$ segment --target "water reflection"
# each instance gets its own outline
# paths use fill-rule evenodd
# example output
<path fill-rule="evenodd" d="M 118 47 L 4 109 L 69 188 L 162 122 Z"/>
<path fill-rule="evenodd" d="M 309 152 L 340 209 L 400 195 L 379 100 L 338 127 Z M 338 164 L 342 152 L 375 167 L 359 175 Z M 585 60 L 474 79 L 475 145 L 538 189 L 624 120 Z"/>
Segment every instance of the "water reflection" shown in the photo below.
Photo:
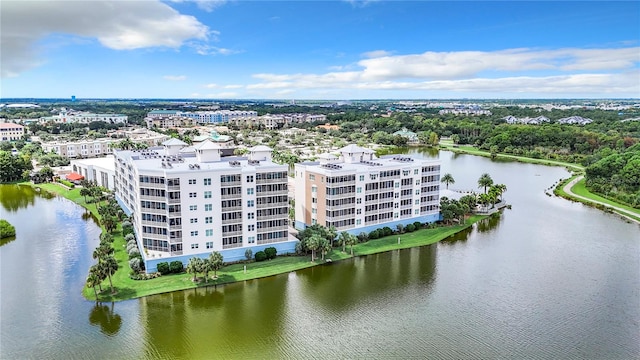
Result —
<path fill-rule="evenodd" d="M 16 238 L 15 236 L 11 236 L 13 237 L 9 237 L 1 239 L 0 240 L 0 247 L 9 243 L 17 239 Z"/>
<path fill-rule="evenodd" d="M 36 192 L 31 186 L 17 185 L 4 185 L 0 187 L 0 202 L 5 210 L 14 212 L 21 208 L 25 208 L 35 203 Z"/>
<path fill-rule="evenodd" d="M 410 284 L 418 284 L 428 290 L 435 274 L 437 246 L 430 245 L 423 247 L 399 250 L 346 260 L 322 266 L 301 270 L 297 274 L 303 281 L 302 289 L 310 302 L 315 302 L 334 311 L 347 312 L 354 307 L 358 307 L 363 300 L 370 301 L 378 297 L 384 297 L 391 293 L 395 294 Z"/>
<path fill-rule="evenodd" d="M 103 334 L 110 336 L 116 335 L 119 331 L 122 325 L 122 320 L 120 315 L 114 312 L 114 303 L 112 302 L 110 306 L 105 305 L 101 303 L 97 303 L 91 310 L 89 314 L 89 322 L 91 325 L 98 326 Z"/>
<path fill-rule="evenodd" d="M 497 229 L 503 217 L 501 212 L 498 212 L 491 215 L 487 218 L 482 220 L 477 223 L 477 227 L 478 231 L 482 233 Z"/>

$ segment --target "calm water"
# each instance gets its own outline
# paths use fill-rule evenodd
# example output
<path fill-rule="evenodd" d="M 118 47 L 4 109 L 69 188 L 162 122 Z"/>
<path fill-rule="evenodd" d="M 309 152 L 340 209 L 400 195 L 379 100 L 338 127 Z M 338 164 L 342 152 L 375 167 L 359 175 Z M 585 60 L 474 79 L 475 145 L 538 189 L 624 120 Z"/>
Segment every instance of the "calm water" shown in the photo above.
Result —
<path fill-rule="evenodd" d="M 92 260 L 91 253 L 98 241 L 99 230 L 90 218 L 83 221 L 84 210 L 61 198 L 44 198 L 27 188 L 0 185 L 1 215 L 16 226 L 17 238 L 0 246 L 0 359 L 45 358 L 327 358 L 437 358 L 628 359 L 640 357 L 640 227 L 588 207 L 545 195 L 543 190 L 567 174 L 564 169 L 506 162 L 441 152 L 442 172 L 451 172 L 456 180 L 453 189 L 476 189 L 479 175 L 488 171 L 496 182 L 509 186 L 505 196 L 514 208 L 450 240 L 430 246 L 370 256 L 259 280 L 154 296 L 113 304 L 97 305 L 80 297 L 80 289 Z M 424 151 L 423 156 L 439 156 Z"/>

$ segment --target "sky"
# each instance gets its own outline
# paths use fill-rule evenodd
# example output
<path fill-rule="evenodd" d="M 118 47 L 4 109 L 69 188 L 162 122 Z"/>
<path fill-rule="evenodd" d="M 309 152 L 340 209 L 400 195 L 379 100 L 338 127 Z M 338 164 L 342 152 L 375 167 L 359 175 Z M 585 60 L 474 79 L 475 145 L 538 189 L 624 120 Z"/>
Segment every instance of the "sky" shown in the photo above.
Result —
<path fill-rule="evenodd" d="M 371 0 L 225 1 L 146 0 L 126 1 L 78 0 L 58 1 L 0 0 L 0 98 L 117 98 L 339 100 L 368 99 L 537 98 L 640 98 L 640 1 L 613 2 L 581 1 L 375 1 Z"/>

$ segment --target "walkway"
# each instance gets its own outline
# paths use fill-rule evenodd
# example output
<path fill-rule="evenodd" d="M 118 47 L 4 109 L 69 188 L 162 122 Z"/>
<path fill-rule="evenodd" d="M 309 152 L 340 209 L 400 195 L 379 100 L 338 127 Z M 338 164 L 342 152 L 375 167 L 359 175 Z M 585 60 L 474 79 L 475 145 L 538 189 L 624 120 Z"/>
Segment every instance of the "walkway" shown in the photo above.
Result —
<path fill-rule="evenodd" d="M 637 223 L 640 224 L 640 221 L 637 220 L 631 217 L 625 215 L 638 216 L 638 214 L 625 209 L 602 202 L 581 196 L 572 192 L 571 189 L 576 183 L 583 179 L 583 175 L 577 177 L 571 181 L 563 187 L 563 191 L 573 197 L 581 199 L 591 203 L 599 204 L 604 206 L 607 208 L 613 209 L 625 218 Z"/>

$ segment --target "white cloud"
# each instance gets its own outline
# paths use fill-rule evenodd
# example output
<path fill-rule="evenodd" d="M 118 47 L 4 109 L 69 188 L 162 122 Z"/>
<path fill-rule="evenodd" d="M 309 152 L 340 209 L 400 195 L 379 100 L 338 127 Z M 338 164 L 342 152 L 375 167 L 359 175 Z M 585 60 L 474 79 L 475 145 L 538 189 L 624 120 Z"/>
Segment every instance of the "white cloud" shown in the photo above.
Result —
<path fill-rule="evenodd" d="M 228 1 L 225 0 L 187 0 L 196 4 L 198 8 L 208 12 L 211 12 L 217 8 L 223 5 Z M 171 2 L 178 3 L 182 3 L 188 1 L 183 0 L 171 0 Z"/>
<path fill-rule="evenodd" d="M 173 81 L 182 81 L 187 79 L 188 78 L 184 75 L 166 75 L 162 77 L 166 80 Z"/>
<path fill-rule="evenodd" d="M 96 39 L 105 47 L 116 50 L 127 50 L 152 47 L 161 47 L 178 48 L 188 39 L 208 40 L 209 29 L 192 16 L 183 15 L 160 1 L 111 1 L 95 0 L 93 1 L 3 1 L 0 17 L 0 27 L 2 76 L 16 76 L 21 72 L 42 64 L 43 60 L 39 56 L 41 51 L 36 47 L 39 41 L 52 34 L 63 34 Z"/>
<path fill-rule="evenodd" d="M 189 44 L 191 45 L 199 55 L 229 55 L 241 53 L 242 51 L 212 46 L 206 44 L 200 43 Z"/>
<path fill-rule="evenodd" d="M 577 49 L 573 48 L 552 50 L 510 49 L 491 52 L 472 51 L 450 52 L 426 52 L 421 54 L 390 56 L 378 51 L 374 53 L 383 57 L 360 60 L 358 71 L 333 71 L 322 74 L 277 74 L 261 73 L 252 76 L 261 82 L 247 85 L 250 90 L 283 89 L 314 90 L 339 89 L 366 90 L 370 91 L 387 90 L 399 91 L 403 90 L 505 94 L 509 93 L 552 94 L 559 96 L 566 94 L 616 94 L 635 97 L 640 96 L 640 72 L 637 67 L 640 62 L 640 47 L 608 49 Z"/>
<path fill-rule="evenodd" d="M 234 89 L 243 88 L 244 86 L 245 85 L 233 84 L 229 84 L 231 85 L 226 85 L 225 84 L 224 89 Z"/>
<path fill-rule="evenodd" d="M 214 83 L 212 83 L 203 85 L 205 88 L 217 88 L 218 86 L 218 85 Z"/>
<path fill-rule="evenodd" d="M 362 54 L 363 57 L 368 58 L 373 58 L 386 57 L 392 55 L 392 52 L 387 51 L 383 50 L 376 50 L 374 51 L 366 52 Z"/>

